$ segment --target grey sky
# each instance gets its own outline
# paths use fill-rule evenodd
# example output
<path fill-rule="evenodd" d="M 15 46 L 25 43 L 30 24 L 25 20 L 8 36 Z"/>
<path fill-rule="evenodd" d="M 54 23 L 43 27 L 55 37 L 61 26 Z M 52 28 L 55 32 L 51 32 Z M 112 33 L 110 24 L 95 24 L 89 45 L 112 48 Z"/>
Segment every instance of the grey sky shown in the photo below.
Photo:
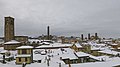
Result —
<path fill-rule="evenodd" d="M 120 35 L 120 0 L 0 0 L 0 36 L 3 36 L 4 21 L 4 17 L 7 16 L 13 16 L 15 19 L 15 29 L 16 35 L 28 35 L 35 36 L 43 34 L 46 34 L 46 28 L 49 24 L 51 30 L 51 34 L 58 35 L 65 35 L 69 36 L 71 35 L 76 36 L 80 36 L 81 33 L 86 34 L 90 33 L 92 34 L 96 32 L 98 32 L 100 36 L 109 37 L 119 37 Z"/>

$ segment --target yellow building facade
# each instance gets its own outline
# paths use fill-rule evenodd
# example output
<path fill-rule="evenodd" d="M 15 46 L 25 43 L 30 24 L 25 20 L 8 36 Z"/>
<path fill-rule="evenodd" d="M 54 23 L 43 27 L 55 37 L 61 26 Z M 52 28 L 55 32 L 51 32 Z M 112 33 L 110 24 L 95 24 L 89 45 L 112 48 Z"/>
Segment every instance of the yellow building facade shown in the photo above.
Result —
<path fill-rule="evenodd" d="M 33 52 L 33 47 L 31 46 L 22 46 L 17 48 L 18 55 L 16 57 L 16 64 L 21 64 L 25 63 L 28 64 L 32 63 L 33 58 L 33 54 L 32 50 Z"/>

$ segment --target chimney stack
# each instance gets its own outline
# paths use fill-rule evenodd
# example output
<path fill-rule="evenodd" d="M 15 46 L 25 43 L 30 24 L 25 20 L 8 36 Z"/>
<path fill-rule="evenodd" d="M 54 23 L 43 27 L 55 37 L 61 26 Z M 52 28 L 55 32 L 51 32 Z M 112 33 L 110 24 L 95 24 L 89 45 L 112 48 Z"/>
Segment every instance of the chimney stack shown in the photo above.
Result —
<path fill-rule="evenodd" d="M 90 40 L 90 32 L 88 35 L 88 40 Z"/>
<path fill-rule="evenodd" d="M 84 37 L 82 33 L 81 36 L 81 40 L 84 40 Z"/>
<path fill-rule="evenodd" d="M 47 37 L 48 41 L 50 38 L 49 31 L 50 33 L 49 29 L 49 25 L 47 28 Z"/>
<path fill-rule="evenodd" d="M 95 38 L 97 41 L 98 37 L 97 33 L 95 33 L 95 34 Z"/>

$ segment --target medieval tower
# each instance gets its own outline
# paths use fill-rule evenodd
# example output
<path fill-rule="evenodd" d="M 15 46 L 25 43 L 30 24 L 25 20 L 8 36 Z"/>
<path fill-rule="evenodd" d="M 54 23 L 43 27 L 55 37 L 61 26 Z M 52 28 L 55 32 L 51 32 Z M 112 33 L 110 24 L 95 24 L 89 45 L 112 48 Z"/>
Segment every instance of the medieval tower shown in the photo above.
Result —
<path fill-rule="evenodd" d="M 4 31 L 4 38 L 5 42 L 9 41 L 14 39 L 14 18 L 13 18 L 9 16 L 10 17 L 5 17 L 4 20 L 5 18 L 5 23 L 4 28 L 5 26 Z"/>

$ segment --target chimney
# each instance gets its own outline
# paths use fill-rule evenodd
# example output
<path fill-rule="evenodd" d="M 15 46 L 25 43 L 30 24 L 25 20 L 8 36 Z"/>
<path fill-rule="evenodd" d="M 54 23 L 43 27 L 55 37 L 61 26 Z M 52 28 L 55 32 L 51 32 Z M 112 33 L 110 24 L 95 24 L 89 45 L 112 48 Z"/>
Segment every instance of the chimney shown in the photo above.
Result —
<path fill-rule="evenodd" d="M 81 39 L 84 40 L 84 37 L 82 33 L 81 35 Z"/>
<path fill-rule="evenodd" d="M 95 33 L 95 34 L 95 38 L 97 41 L 98 37 L 97 33 Z"/>
<path fill-rule="evenodd" d="M 90 32 L 88 35 L 88 40 L 90 40 Z"/>
<path fill-rule="evenodd" d="M 49 29 L 49 25 L 47 28 L 47 37 L 48 41 L 50 38 L 49 31 L 50 33 Z"/>

